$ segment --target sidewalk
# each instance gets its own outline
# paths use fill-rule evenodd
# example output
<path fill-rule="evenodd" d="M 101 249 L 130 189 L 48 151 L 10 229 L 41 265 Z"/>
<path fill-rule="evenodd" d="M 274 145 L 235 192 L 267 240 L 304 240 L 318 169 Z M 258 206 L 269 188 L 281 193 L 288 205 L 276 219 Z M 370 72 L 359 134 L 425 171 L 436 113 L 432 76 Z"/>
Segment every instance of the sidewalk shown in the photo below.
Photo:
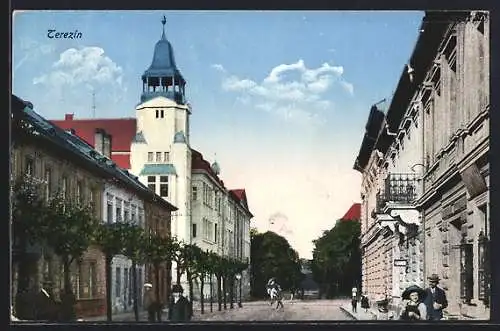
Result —
<path fill-rule="evenodd" d="M 352 317 L 357 320 L 375 320 L 377 319 L 377 315 L 374 311 L 370 309 L 366 312 L 365 313 L 365 309 L 361 308 L 359 302 L 355 313 L 352 310 L 352 306 L 350 302 L 345 302 L 347 303 L 340 305 L 340 309 Z"/>

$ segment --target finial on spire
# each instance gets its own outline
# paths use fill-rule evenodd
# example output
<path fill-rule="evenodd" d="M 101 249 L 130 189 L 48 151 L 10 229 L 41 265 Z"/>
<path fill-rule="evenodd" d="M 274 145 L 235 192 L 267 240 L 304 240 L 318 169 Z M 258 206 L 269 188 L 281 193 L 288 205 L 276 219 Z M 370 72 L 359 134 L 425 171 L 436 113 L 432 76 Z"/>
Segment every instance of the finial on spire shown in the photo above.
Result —
<path fill-rule="evenodd" d="M 163 26 L 162 40 L 163 39 L 165 39 L 165 30 L 166 18 L 164 14 L 163 17 L 163 18 L 161 22 Z"/>

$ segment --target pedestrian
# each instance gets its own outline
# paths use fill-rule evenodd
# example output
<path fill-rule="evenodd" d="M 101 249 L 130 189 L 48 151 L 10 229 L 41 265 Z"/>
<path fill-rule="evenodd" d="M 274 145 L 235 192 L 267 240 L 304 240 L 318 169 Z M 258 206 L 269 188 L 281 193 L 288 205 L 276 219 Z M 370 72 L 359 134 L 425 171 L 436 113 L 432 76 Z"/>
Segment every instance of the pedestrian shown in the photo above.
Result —
<path fill-rule="evenodd" d="M 429 283 L 429 287 L 425 290 L 427 295 L 423 303 L 427 306 L 428 318 L 430 320 L 439 320 L 443 319 L 443 309 L 447 308 L 448 303 L 445 291 L 441 288 L 437 286 L 440 280 L 439 276 L 436 274 L 432 274 L 428 279 Z"/>
<path fill-rule="evenodd" d="M 352 310 L 355 314 L 357 311 L 357 306 L 358 300 L 357 302 L 357 297 L 353 296 L 351 300 Z"/>
<path fill-rule="evenodd" d="M 358 291 L 356 286 L 353 286 L 352 291 L 352 298 L 357 298 L 357 291 Z"/>
<path fill-rule="evenodd" d="M 148 321 L 151 322 L 155 322 L 157 319 L 157 304 L 156 299 L 154 295 L 153 287 L 151 283 L 145 283 L 144 286 L 143 306 L 143 308 L 148 311 Z"/>
<path fill-rule="evenodd" d="M 193 313 L 191 304 L 187 298 L 183 294 L 183 290 L 182 286 L 178 284 L 174 284 L 172 288 L 172 297 L 169 305 L 168 316 L 170 321 L 179 322 L 187 322 L 191 320 Z"/>
<path fill-rule="evenodd" d="M 369 302 L 368 298 L 367 293 L 364 293 L 361 298 L 361 308 L 365 309 L 365 312 L 368 312 L 368 310 L 370 306 L 369 307 Z"/>
<path fill-rule="evenodd" d="M 416 285 L 412 285 L 405 290 L 402 295 L 403 303 L 403 308 L 400 317 L 401 320 L 408 320 L 412 321 L 417 320 L 427 320 L 427 310 L 426 306 L 423 302 L 427 295 L 425 290 Z"/>
<path fill-rule="evenodd" d="M 276 301 L 277 302 L 276 309 L 277 311 L 281 306 L 281 308 L 285 308 L 284 307 L 282 300 L 283 300 L 282 296 L 282 292 L 280 287 L 279 284 L 275 284 L 277 285 L 273 287 L 271 291 L 271 295 Z"/>

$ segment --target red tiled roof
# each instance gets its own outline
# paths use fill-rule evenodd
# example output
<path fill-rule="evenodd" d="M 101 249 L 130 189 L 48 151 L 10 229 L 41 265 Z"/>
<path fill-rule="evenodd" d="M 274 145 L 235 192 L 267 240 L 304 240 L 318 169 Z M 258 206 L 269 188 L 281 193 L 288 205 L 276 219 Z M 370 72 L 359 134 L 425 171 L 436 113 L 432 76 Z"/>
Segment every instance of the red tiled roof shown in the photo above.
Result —
<path fill-rule="evenodd" d="M 136 133 L 136 118 L 130 118 L 98 119 L 73 119 L 73 114 L 66 114 L 65 119 L 63 120 L 52 120 L 49 121 L 65 130 L 73 129 L 77 135 L 91 145 L 94 146 L 94 141 L 95 129 L 99 128 L 105 130 L 112 138 L 112 151 L 130 152 L 131 143 Z"/>
<path fill-rule="evenodd" d="M 347 221 L 351 221 L 355 220 L 356 221 L 360 219 L 361 215 L 361 204 L 359 203 L 354 203 L 349 209 L 346 213 L 341 219 L 342 220 Z"/>
<path fill-rule="evenodd" d="M 234 193 L 239 200 L 243 200 L 245 198 L 246 200 L 246 196 L 245 191 L 244 189 L 232 189 L 234 190 L 229 190 L 232 191 Z"/>
<path fill-rule="evenodd" d="M 193 149 L 191 149 L 192 153 L 192 170 L 202 170 L 206 171 L 211 178 L 225 188 L 223 181 L 215 174 L 209 162 L 205 160 L 204 161 L 203 155 L 199 152 Z"/>
<path fill-rule="evenodd" d="M 127 170 L 131 168 L 130 165 L 130 154 L 113 154 L 112 153 L 111 158 L 120 168 L 127 169 Z"/>

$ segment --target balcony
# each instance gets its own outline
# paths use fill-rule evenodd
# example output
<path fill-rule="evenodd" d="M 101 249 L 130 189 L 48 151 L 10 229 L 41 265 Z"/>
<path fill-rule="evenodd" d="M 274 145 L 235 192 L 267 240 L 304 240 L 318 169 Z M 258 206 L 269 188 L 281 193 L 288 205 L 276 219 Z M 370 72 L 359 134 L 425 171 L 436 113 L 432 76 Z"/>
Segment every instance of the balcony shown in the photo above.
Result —
<path fill-rule="evenodd" d="M 412 205 L 417 198 L 417 174 L 413 173 L 390 173 L 384 181 L 384 185 L 377 194 L 376 199 L 376 214 L 382 214 L 388 205 Z"/>

